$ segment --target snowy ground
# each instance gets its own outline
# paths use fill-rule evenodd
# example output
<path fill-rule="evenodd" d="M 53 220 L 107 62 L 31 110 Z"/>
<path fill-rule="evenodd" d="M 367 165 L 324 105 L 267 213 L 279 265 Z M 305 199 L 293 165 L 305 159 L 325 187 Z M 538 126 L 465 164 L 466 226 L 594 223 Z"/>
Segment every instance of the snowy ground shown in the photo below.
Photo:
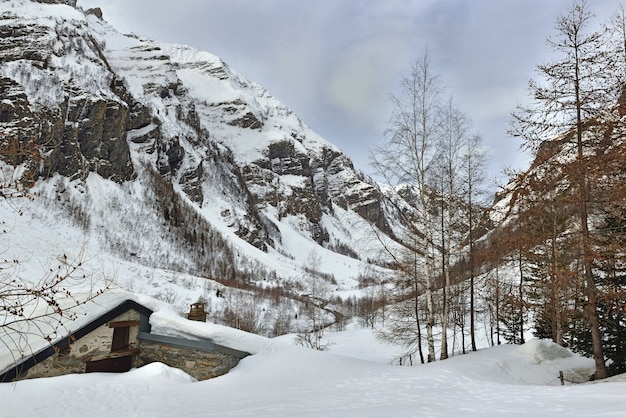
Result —
<path fill-rule="evenodd" d="M 422 366 L 404 367 L 387 365 L 385 360 L 393 355 L 393 349 L 377 342 L 371 331 L 355 328 L 327 335 L 332 344 L 328 352 L 319 352 L 294 345 L 289 337 L 271 340 L 220 327 L 220 333 L 254 352 L 226 375 L 212 380 L 197 382 L 184 373 L 161 364 L 153 364 L 122 374 L 97 374 L 75 375 L 0 384 L 1 416 L 6 417 L 93 417 L 105 416 L 136 417 L 401 417 L 420 416 L 566 416 L 570 417 L 623 416 L 626 409 L 626 378 L 614 378 L 611 382 L 559 385 L 558 370 L 564 370 L 567 379 L 587 372 L 593 363 L 550 343 L 534 340 L 523 346 L 502 346 Z M 155 322 L 169 320 L 167 314 Z M 215 327 L 207 324 L 207 331 Z"/>
<path fill-rule="evenodd" d="M 195 382 L 184 373 L 160 364 L 154 364 L 123 374 L 99 374 L 75 375 L 0 384 L 0 417 L 275 417 L 315 417 L 506 416 L 623 416 L 626 409 L 626 378 L 614 377 L 612 381 L 561 386 L 557 376 L 561 369 L 568 380 L 578 380 L 591 373 L 592 361 L 575 356 L 555 346 L 535 341 L 520 347 L 502 346 L 422 366 L 402 367 L 387 364 L 399 351 L 378 342 L 371 330 L 351 326 L 344 332 L 326 333 L 329 352 L 318 352 L 294 345 L 292 336 L 269 339 L 214 325 L 187 321 L 177 316 L 175 309 L 154 302 L 156 312 L 151 319 L 155 330 L 165 332 L 174 329 L 183 334 L 210 337 L 218 343 L 253 353 L 226 375 L 209 381 Z M 83 249 L 87 257 L 84 268 L 94 271 L 94 276 L 112 276 L 122 285 L 131 277 L 139 278 L 133 293 L 142 293 L 149 288 L 172 286 L 172 274 L 154 269 L 148 271 L 99 252 L 98 245 L 91 239 L 80 239 L 82 231 L 63 222 L 53 224 L 44 214 L 27 212 L 22 216 L 7 216 L 12 212 L 3 201 L 0 206 L 9 233 L 2 236 L 0 249 L 4 258 L 20 258 L 19 274 L 36 278 L 62 253 L 77 254 Z M 186 301 L 198 296 L 189 291 L 175 290 L 176 299 Z M 145 275 L 145 289 L 138 284 Z M 105 266 L 114 270 L 97 272 Z M 1 350 L 0 360 L 8 354 Z"/>

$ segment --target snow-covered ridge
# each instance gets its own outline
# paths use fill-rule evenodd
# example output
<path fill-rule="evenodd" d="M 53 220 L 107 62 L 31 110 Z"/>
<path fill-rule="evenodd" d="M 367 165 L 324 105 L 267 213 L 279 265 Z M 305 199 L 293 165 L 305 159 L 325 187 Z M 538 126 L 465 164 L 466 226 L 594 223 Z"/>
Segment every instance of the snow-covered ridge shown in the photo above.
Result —
<path fill-rule="evenodd" d="M 206 117 L 201 119 L 204 126 L 215 131 L 220 129 L 208 121 L 224 118 L 223 112 L 219 111 L 219 106 L 230 106 L 227 112 L 236 112 L 236 107 L 243 107 L 238 111 L 242 113 L 249 112 L 259 123 L 250 122 L 253 128 L 259 130 L 260 135 L 238 135 L 234 141 L 234 132 L 223 129 L 222 136 L 215 134 L 221 140 L 225 140 L 236 156 L 242 158 L 242 163 L 250 163 L 263 157 L 263 152 L 269 142 L 288 141 L 293 144 L 297 151 L 304 153 L 314 152 L 317 157 L 324 148 L 340 153 L 339 149 L 312 131 L 289 109 L 261 86 L 248 80 L 230 67 L 217 56 L 184 45 L 166 44 L 159 44 L 159 48 L 169 56 L 171 62 L 177 66 L 176 74 L 186 88 L 189 95 L 196 100 L 196 109 Z"/>

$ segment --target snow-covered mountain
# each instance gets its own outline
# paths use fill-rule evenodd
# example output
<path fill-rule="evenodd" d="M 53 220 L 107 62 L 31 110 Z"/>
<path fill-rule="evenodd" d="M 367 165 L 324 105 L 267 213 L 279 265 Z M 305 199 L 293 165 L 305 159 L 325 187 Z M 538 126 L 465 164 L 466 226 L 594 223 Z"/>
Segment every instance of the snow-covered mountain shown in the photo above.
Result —
<path fill-rule="evenodd" d="M 237 279 L 298 288 L 304 265 L 333 279 L 338 290 L 356 289 L 360 277 L 374 270 L 380 271 L 381 238 L 392 243 L 402 230 L 398 208 L 408 209 L 393 189 L 383 187 L 354 167 L 348 156 L 308 127 L 291 111 L 260 86 L 244 78 L 216 56 L 186 46 L 165 44 L 118 32 L 103 20 L 99 10 L 78 10 L 74 1 L 39 1 L 15 0 L 0 2 L 0 140 L 4 147 L 20 144 L 22 152 L 5 162 L 5 171 L 34 182 L 32 205 L 42 208 L 52 217 L 68 218 L 99 243 L 100 250 L 137 264 L 219 279 Z"/>

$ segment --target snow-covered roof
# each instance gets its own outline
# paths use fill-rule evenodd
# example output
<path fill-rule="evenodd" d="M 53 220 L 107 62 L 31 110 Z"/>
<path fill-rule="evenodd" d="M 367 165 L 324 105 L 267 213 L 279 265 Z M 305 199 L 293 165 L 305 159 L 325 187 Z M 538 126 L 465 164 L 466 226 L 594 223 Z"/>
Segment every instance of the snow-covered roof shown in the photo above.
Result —
<path fill-rule="evenodd" d="M 97 297 L 80 307 L 81 314 L 75 320 L 63 323 L 63 328 L 50 343 L 41 336 L 27 334 L 21 345 L 10 344 L 18 339 L 14 333 L 4 333 L 0 339 L 10 349 L 0 353 L 0 382 L 11 380 L 22 372 L 69 346 L 70 342 L 81 338 L 125 312 L 132 310 L 139 312 L 145 319 L 145 323 L 140 324 L 139 332 L 148 338 L 167 344 L 202 348 L 200 343 L 206 343 L 211 349 L 242 358 L 258 350 L 258 342 L 265 338 L 210 323 L 192 321 L 182 317 L 167 305 L 154 300 L 125 292 L 110 292 Z M 50 323 L 55 322 L 58 318 L 50 317 Z"/>
<path fill-rule="evenodd" d="M 118 304 L 111 307 L 100 306 L 96 305 L 99 309 L 94 309 L 88 314 L 83 315 L 80 320 L 73 321 L 71 324 L 66 325 L 65 332 L 57 334 L 57 338 L 49 344 L 43 345 L 39 348 L 28 346 L 31 351 L 30 353 L 26 352 L 15 353 L 10 351 L 5 354 L 10 354 L 13 360 L 5 369 L 0 372 L 0 381 L 6 381 L 11 380 L 23 372 L 70 345 L 70 335 L 72 342 L 83 337 L 99 327 L 125 312 L 132 309 L 138 312 L 146 318 L 152 314 L 152 310 L 130 299 L 120 300 Z M 3 337 L 9 337 L 11 334 L 4 334 Z M 51 321 L 56 320 L 51 317 Z"/>

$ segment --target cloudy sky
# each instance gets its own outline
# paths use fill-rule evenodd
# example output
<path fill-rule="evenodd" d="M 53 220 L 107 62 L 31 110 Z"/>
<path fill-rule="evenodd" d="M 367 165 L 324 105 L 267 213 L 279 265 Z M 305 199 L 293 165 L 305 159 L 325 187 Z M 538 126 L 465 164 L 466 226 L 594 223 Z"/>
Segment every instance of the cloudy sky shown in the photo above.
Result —
<path fill-rule="evenodd" d="M 293 110 L 313 129 L 345 151 L 354 161 L 356 166 L 369 173 L 369 152 L 374 146 L 383 144 L 383 135 L 390 113 L 389 94 L 397 93 L 400 79 L 406 74 L 411 63 L 428 49 L 432 64 L 458 105 L 474 121 L 474 130 L 482 136 L 490 154 L 489 177 L 494 179 L 505 167 L 522 168 L 528 159 L 519 149 L 519 142 L 507 136 L 509 113 L 527 98 L 526 82 L 533 77 L 536 65 L 549 60 L 551 51 L 545 44 L 546 37 L 554 34 L 555 20 L 570 8 L 572 0 L 131 0 L 77 0 L 82 8 L 101 7 L 105 19 L 122 32 L 131 32 L 160 41 L 185 44 L 217 55 L 247 78 L 258 83 Z M 597 16 L 595 20 L 598 24 L 607 20 L 619 4 L 619 0 L 588 0 L 588 4 Z"/>

